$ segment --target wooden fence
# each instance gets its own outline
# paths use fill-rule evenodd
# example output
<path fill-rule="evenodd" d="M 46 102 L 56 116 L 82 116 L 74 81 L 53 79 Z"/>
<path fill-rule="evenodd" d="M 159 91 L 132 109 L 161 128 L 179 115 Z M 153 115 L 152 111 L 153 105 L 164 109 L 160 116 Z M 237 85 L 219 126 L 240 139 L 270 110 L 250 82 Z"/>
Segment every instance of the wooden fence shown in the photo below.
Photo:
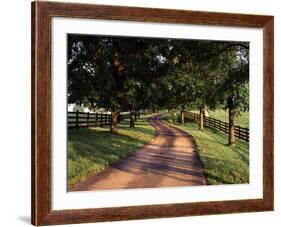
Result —
<path fill-rule="evenodd" d="M 68 121 L 68 128 L 74 128 L 78 129 L 82 127 L 99 127 L 110 126 L 111 124 L 111 114 L 98 113 L 80 112 L 68 112 L 68 117 L 67 115 Z M 124 120 L 125 116 L 126 115 L 119 114 L 117 120 L 119 122 Z"/>
<path fill-rule="evenodd" d="M 229 123 L 218 120 L 214 118 L 204 116 L 204 126 L 217 129 L 225 133 L 229 133 Z M 238 126 L 234 126 L 235 130 L 235 137 L 236 137 L 245 141 L 249 142 L 249 129 L 247 128 L 242 127 Z M 185 112 L 185 118 L 199 122 L 200 115 L 192 112 Z"/>

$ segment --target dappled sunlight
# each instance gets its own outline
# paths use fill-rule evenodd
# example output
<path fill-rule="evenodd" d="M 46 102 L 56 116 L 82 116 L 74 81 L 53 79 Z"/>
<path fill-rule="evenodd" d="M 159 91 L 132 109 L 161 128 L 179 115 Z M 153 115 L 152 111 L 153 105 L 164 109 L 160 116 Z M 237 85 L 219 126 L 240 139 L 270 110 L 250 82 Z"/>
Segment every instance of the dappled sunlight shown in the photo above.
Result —
<path fill-rule="evenodd" d="M 187 121 L 184 125 L 180 124 L 173 124 L 169 121 L 170 117 L 166 115 L 164 119 L 167 119 L 169 123 L 183 129 L 189 133 L 194 137 L 196 144 L 197 149 L 204 166 L 204 170 L 207 176 L 209 183 L 214 184 L 232 184 L 249 183 L 249 146 L 247 142 L 237 139 L 236 140 L 236 146 L 227 146 L 228 140 L 228 135 L 221 132 L 215 129 L 207 128 L 207 127 L 202 131 L 198 131 L 198 123 L 191 121 Z"/>
<path fill-rule="evenodd" d="M 141 149 L 144 156 L 130 160 L 141 170 L 137 177 L 119 169 L 112 171 L 123 171 L 126 177 L 116 178 L 116 187 L 120 186 L 120 180 L 125 187 L 180 185 L 188 181 L 191 185 L 198 184 L 243 183 L 248 182 L 249 156 L 249 144 L 234 139 L 237 137 L 249 141 L 249 129 L 238 127 L 235 122 L 246 124 L 249 118 L 247 110 L 249 110 L 249 42 L 233 41 L 195 40 L 166 38 L 132 37 L 69 34 L 67 38 L 68 45 L 67 76 L 67 89 L 68 117 L 68 184 L 72 185 L 90 175 L 95 175 L 120 159 L 128 159 Z M 229 131 L 229 137 L 220 131 L 209 128 L 204 129 L 204 124 L 225 132 Z M 208 113 L 216 114 L 220 120 L 207 117 Z M 201 110 L 199 116 L 186 111 L 197 110 Z M 184 124 L 186 118 L 197 120 L 200 124 L 188 121 Z M 105 176 L 110 180 L 112 172 Z M 186 166 L 181 165 L 185 159 Z M 211 113 L 210 110 L 216 110 L 216 113 Z M 221 122 L 228 119 L 229 123 Z M 233 147 L 227 146 L 228 142 Z M 166 176 L 173 176 L 173 179 Z"/>
<path fill-rule="evenodd" d="M 148 121 L 156 130 L 155 136 L 150 142 L 126 157 L 119 160 L 113 163 L 103 171 L 97 174 L 95 174 L 69 188 L 72 191 L 80 191 L 109 189 L 163 187 L 180 186 L 203 185 L 207 184 L 206 178 L 203 171 L 202 164 L 195 149 L 192 137 L 187 133 L 177 128 L 166 125 L 157 120 L 151 119 Z M 134 133 L 138 131 L 138 129 L 134 129 Z"/>

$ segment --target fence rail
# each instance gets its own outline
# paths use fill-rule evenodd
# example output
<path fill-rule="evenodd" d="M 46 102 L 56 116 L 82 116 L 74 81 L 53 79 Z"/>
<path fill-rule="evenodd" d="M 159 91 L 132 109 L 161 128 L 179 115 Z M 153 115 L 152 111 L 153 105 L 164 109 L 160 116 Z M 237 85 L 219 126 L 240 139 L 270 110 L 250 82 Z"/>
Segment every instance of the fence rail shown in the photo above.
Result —
<path fill-rule="evenodd" d="M 213 118 L 204 116 L 204 125 L 211 128 L 215 128 L 225 133 L 228 133 L 229 131 L 229 123 Z M 249 142 L 249 130 L 250 129 L 239 126 L 234 126 L 235 132 L 235 137 L 236 137 L 245 141 Z M 201 115 L 191 112 L 185 112 L 185 118 L 198 122 L 199 122 L 200 116 Z"/>
<path fill-rule="evenodd" d="M 111 114 L 99 113 L 79 112 L 68 112 L 67 120 L 68 126 L 69 129 L 74 128 L 78 129 L 82 127 L 99 127 L 110 126 L 111 124 Z M 125 116 L 126 115 L 119 114 L 117 118 L 118 123 L 119 122 L 124 120 Z"/>

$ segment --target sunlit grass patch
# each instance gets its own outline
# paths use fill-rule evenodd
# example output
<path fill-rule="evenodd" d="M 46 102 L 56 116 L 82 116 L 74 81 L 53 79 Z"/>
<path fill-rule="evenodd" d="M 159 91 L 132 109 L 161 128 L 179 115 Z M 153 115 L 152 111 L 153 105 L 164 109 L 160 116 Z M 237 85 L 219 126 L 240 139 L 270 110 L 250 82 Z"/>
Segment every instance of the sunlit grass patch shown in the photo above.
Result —
<path fill-rule="evenodd" d="M 80 128 L 79 130 L 73 129 L 68 130 L 68 179 L 68 185 L 69 187 L 91 175 L 93 175 L 103 170 L 112 163 L 129 154 L 141 147 L 152 139 L 154 135 L 154 129 L 149 124 L 145 116 L 142 116 L 136 123 L 134 128 L 129 128 L 129 120 L 125 120 L 118 125 L 118 132 L 114 134 L 109 133 L 109 128 Z"/>

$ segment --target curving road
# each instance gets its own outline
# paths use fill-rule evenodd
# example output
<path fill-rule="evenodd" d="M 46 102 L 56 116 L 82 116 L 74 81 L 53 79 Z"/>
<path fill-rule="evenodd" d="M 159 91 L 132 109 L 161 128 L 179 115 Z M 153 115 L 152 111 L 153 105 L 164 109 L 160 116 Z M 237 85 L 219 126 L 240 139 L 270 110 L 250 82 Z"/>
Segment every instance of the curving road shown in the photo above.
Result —
<path fill-rule="evenodd" d="M 159 120 L 159 116 L 156 116 L 149 119 L 150 124 L 155 128 L 156 134 L 154 138 L 149 143 L 138 150 L 131 155 L 118 161 L 99 174 L 90 177 L 73 186 L 69 191 L 83 191 L 107 189 L 149 188 L 198 185 L 203 185 L 207 184 L 206 179 L 203 173 L 203 168 L 198 155 L 195 150 L 193 139 L 189 134 L 179 129 L 166 124 Z"/>

